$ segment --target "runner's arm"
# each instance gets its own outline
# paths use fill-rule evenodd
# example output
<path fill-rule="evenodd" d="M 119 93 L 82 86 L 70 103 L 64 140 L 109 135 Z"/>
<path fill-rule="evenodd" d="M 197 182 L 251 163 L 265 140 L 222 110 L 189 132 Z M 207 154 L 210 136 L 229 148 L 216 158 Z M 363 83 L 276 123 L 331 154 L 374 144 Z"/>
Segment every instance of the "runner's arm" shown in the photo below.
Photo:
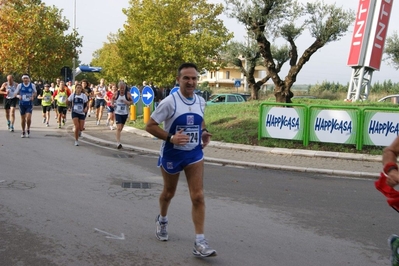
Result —
<path fill-rule="evenodd" d="M 126 98 L 126 104 L 131 105 L 133 103 L 132 98 L 130 92 L 126 91 L 126 96 L 129 96 L 124 98 Z"/>
<path fill-rule="evenodd" d="M 20 98 L 19 95 L 20 90 L 21 86 L 21 84 L 18 84 L 16 89 L 14 93 L 14 97 L 16 97 Z"/>
<path fill-rule="evenodd" d="M 36 97 L 39 99 L 43 99 L 44 98 L 43 95 L 43 91 Z"/>
<path fill-rule="evenodd" d="M 384 147 L 383 153 L 382 160 L 384 172 L 387 176 L 387 183 L 392 187 L 393 187 L 398 184 L 399 184 L 399 177 L 398 166 L 396 165 L 398 154 L 399 156 L 399 137 L 396 137 L 392 144 L 385 148 Z"/>
<path fill-rule="evenodd" d="M 32 101 L 37 95 L 37 90 L 35 85 L 33 83 L 32 85 L 33 91 L 34 91 L 32 95 Z"/>
<path fill-rule="evenodd" d="M 0 89 L 0 94 L 5 95 L 7 95 L 8 94 L 6 88 L 6 83 L 3 83 Z"/>
<path fill-rule="evenodd" d="M 168 138 L 168 132 L 167 132 L 161 128 L 157 122 L 152 118 L 150 118 L 146 125 L 145 130 L 154 136 L 158 138 L 166 141 Z"/>
<path fill-rule="evenodd" d="M 203 120 L 201 126 L 201 136 L 202 144 L 202 148 L 205 148 L 210 142 L 212 134 L 206 129 L 205 120 Z"/>

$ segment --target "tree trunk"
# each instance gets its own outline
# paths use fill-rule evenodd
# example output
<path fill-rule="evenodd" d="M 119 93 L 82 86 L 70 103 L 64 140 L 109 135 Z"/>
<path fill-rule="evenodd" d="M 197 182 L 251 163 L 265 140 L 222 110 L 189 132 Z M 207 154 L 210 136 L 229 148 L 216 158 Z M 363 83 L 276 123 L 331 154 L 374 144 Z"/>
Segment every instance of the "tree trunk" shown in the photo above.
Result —
<path fill-rule="evenodd" d="M 291 98 L 295 95 L 291 92 L 290 88 L 288 88 L 284 85 L 278 85 L 280 86 L 275 86 L 274 93 L 274 94 L 276 98 L 276 102 L 283 103 L 292 103 L 292 102 Z"/>
<path fill-rule="evenodd" d="M 257 89 L 255 85 L 256 84 L 250 84 L 249 86 L 251 94 L 251 99 L 254 100 L 259 100 L 258 90 Z"/>
<path fill-rule="evenodd" d="M 259 100 L 258 92 L 257 91 L 255 87 L 253 86 L 252 85 L 251 92 L 251 99 L 254 100 Z"/>

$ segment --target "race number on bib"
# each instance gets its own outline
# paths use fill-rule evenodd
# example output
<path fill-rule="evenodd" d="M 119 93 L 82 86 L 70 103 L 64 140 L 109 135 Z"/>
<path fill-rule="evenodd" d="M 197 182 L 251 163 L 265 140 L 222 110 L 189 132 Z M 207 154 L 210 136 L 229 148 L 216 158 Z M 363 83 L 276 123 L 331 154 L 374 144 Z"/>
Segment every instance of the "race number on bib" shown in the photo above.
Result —
<path fill-rule="evenodd" d="M 22 95 L 22 101 L 30 101 L 31 99 L 31 95 L 29 94 L 24 94 L 26 95 Z"/>
<path fill-rule="evenodd" d="M 118 104 L 117 107 L 117 111 L 125 111 L 126 109 L 126 105 L 124 104 Z"/>
<path fill-rule="evenodd" d="M 74 112 L 78 113 L 82 113 L 83 111 L 83 105 L 81 104 L 74 104 L 73 109 Z"/>
<path fill-rule="evenodd" d="M 180 125 L 176 127 L 176 132 L 179 132 L 182 128 L 183 130 L 182 134 L 189 136 L 189 140 L 187 144 L 183 146 L 179 145 L 174 145 L 175 150 L 176 149 L 188 151 L 195 149 L 195 147 L 199 145 L 200 141 L 200 129 L 199 125 L 193 125 L 189 126 L 185 125 Z"/>
<path fill-rule="evenodd" d="M 61 96 L 60 95 L 59 100 L 61 103 L 65 103 L 66 101 L 66 97 L 65 96 Z"/>
<path fill-rule="evenodd" d="M 12 97 L 13 97 L 15 92 L 15 88 L 13 87 L 8 87 L 8 92 L 7 97 L 11 98 Z"/>

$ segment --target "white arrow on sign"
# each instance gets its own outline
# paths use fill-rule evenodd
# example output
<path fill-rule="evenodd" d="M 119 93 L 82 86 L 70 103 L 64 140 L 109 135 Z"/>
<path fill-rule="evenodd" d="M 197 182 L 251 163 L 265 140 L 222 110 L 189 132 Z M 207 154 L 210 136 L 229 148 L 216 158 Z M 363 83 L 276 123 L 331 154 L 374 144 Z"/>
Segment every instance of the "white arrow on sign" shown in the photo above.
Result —
<path fill-rule="evenodd" d="M 123 233 L 121 233 L 121 236 L 117 236 L 101 230 L 96 228 L 94 228 L 94 230 L 102 233 L 106 235 L 106 238 L 113 239 L 121 240 L 125 240 L 125 237 Z"/>
<path fill-rule="evenodd" d="M 143 97 L 147 98 L 147 100 L 151 98 L 152 98 L 152 94 L 147 92 L 146 94 L 143 94 Z"/>
<path fill-rule="evenodd" d="M 133 97 L 133 98 L 137 98 L 139 96 L 134 90 Z"/>

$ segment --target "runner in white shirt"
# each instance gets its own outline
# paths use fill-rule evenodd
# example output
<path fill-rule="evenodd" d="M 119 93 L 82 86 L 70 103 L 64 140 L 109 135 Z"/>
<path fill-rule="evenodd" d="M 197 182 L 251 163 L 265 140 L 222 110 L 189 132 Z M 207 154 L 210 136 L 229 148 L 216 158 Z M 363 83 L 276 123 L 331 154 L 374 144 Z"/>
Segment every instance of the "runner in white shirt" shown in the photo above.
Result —
<path fill-rule="evenodd" d="M 17 103 L 17 99 L 14 95 L 16 89 L 18 84 L 13 80 L 13 76 L 8 74 L 7 78 L 7 82 L 3 83 L 0 89 L 1 94 L 3 94 L 5 98 L 4 101 L 4 105 L 5 113 L 7 121 L 7 126 L 10 131 L 10 132 L 14 132 L 15 112 L 16 105 Z"/>
<path fill-rule="evenodd" d="M 74 125 L 75 146 L 79 146 L 78 138 L 81 136 L 81 133 L 84 129 L 85 118 L 86 116 L 88 99 L 85 93 L 82 92 L 82 86 L 79 82 L 75 87 L 75 92 L 69 96 L 67 100 L 67 104 L 71 103 L 71 114 Z"/>
<path fill-rule="evenodd" d="M 105 84 L 105 80 L 103 79 L 101 79 L 99 84 L 95 92 L 95 98 L 96 118 L 96 125 L 100 125 L 100 122 L 103 115 L 103 111 L 106 105 L 106 103 L 104 98 L 105 94 L 106 96 L 107 88 Z"/>
<path fill-rule="evenodd" d="M 129 106 L 133 103 L 132 98 L 130 92 L 126 90 L 126 84 L 122 81 L 121 80 L 118 84 L 118 89 L 119 89 L 114 95 L 111 102 L 111 105 L 114 106 L 115 112 L 115 118 L 117 127 L 116 132 L 117 149 L 121 149 L 122 147 L 120 140 L 122 130 L 126 122 L 128 115 Z"/>

